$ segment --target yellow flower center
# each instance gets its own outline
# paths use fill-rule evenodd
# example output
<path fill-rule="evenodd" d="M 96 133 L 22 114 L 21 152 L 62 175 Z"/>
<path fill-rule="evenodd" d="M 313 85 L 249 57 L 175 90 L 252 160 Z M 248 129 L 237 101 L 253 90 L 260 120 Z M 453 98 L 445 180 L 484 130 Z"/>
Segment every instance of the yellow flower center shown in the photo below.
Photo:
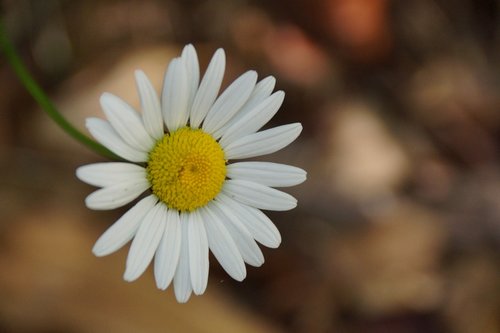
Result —
<path fill-rule="evenodd" d="M 207 204 L 220 192 L 226 175 L 226 163 L 223 150 L 213 137 L 199 129 L 184 127 L 164 136 L 156 145 L 150 153 L 147 168 L 148 179 L 151 184 L 152 192 L 170 208 L 182 211 L 192 211 Z"/>

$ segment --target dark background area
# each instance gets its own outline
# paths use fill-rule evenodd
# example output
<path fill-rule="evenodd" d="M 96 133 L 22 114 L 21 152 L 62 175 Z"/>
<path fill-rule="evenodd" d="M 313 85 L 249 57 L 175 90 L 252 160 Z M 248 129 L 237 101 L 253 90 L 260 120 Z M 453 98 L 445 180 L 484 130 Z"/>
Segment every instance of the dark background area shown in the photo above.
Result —
<path fill-rule="evenodd" d="M 257 70 L 260 78 L 270 75 L 277 77 L 277 88 L 287 92 L 284 104 L 270 125 L 301 121 L 305 131 L 293 145 L 265 159 L 299 166 L 308 171 L 308 181 L 289 190 L 300 202 L 295 211 L 268 213 L 282 233 L 283 243 L 277 250 L 264 249 L 266 262 L 260 269 L 250 268 L 243 284 L 231 280 L 212 258 L 208 292 L 184 305 L 176 304 L 172 291 L 157 291 L 150 270 L 134 284 L 122 281 L 127 247 L 106 258 L 95 258 L 90 250 L 97 237 L 126 209 L 99 213 L 85 209 L 83 199 L 93 190 L 74 177 L 75 167 L 103 159 L 70 139 L 43 114 L 0 55 L 0 332 L 284 332 L 411 333 L 415 332 L 500 333 L 500 96 L 499 92 L 500 8 L 499 1 L 449 0 L 359 0 L 263 1 L 251 0 L 171 1 L 139 0 L 105 1 L 5 0 L 1 2 L 3 22 L 24 61 L 64 115 L 83 132 L 85 117 L 102 116 L 98 102 L 99 95 L 107 90 L 138 106 L 133 70 L 143 68 L 159 90 L 166 65 L 188 42 L 196 46 L 203 71 L 216 48 L 223 47 L 228 57 L 225 85 L 249 68 Z"/>

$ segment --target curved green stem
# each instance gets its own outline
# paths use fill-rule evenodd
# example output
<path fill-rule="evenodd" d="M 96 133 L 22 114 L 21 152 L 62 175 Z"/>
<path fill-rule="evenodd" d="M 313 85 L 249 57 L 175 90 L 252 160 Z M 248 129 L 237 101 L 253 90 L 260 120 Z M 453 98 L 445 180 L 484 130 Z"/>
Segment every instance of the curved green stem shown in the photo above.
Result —
<path fill-rule="evenodd" d="M 64 118 L 41 88 L 35 81 L 26 68 L 19 57 L 8 37 L 1 21 L 0 22 L 0 46 L 13 69 L 23 84 L 43 110 L 47 113 L 50 118 L 69 135 L 92 150 L 101 155 L 113 159 L 121 159 L 106 148 L 78 130 Z"/>

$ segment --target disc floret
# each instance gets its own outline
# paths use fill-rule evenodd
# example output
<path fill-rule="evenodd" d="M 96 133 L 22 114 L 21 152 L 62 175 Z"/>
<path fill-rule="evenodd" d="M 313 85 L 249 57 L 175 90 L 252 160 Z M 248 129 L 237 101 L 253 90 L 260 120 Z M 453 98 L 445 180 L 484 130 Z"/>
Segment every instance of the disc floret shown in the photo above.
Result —
<path fill-rule="evenodd" d="M 213 137 L 199 129 L 193 129 L 186 126 L 171 133 L 165 134 L 163 138 L 159 140 L 149 155 L 147 166 L 147 173 L 153 193 L 170 208 L 180 211 L 192 211 L 207 204 L 220 192 L 226 176 L 226 163 L 223 150 Z"/>

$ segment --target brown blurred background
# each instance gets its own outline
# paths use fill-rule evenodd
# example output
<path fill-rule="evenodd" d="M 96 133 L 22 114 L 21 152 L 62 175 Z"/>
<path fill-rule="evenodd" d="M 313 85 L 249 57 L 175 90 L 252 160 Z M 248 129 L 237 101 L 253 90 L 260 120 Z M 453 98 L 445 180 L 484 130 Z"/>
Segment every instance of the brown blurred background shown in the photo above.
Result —
<path fill-rule="evenodd" d="M 121 280 L 128 246 L 114 255 L 96 259 L 90 251 L 96 239 L 125 209 L 108 212 L 87 211 L 82 200 L 94 189 L 79 182 L 73 174 L 78 165 L 104 160 L 70 139 L 41 112 L 0 55 L 0 332 L 292 332 L 402 333 L 425 332 L 500 333 L 500 75 L 500 2 L 492 0 L 299 0 L 121 1 L 5 0 L 1 2 L 4 22 L 24 61 L 67 118 L 83 131 L 86 116 L 102 116 L 97 99 L 103 91 L 113 92 L 137 106 L 133 69 L 142 68 L 160 89 L 166 64 L 188 41 L 196 45 L 203 70 L 215 48 L 224 47 L 228 58 L 225 85 L 247 69 L 256 69 L 261 77 L 272 74 L 278 78 L 277 89 L 286 90 L 286 101 L 271 125 L 301 121 L 305 132 L 292 146 L 267 158 L 307 169 L 309 181 L 290 190 L 300 200 L 297 210 L 269 214 L 283 234 L 283 245 L 275 250 L 263 249 L 267 261 L 260 269 L 250 268 L 244 283 L 233 282 L 212 259 L 208 291 L 185 305 L 177 304 L 170 289 L 166 293 L 156 289 L 151 270 L 131 285 Z"/>

